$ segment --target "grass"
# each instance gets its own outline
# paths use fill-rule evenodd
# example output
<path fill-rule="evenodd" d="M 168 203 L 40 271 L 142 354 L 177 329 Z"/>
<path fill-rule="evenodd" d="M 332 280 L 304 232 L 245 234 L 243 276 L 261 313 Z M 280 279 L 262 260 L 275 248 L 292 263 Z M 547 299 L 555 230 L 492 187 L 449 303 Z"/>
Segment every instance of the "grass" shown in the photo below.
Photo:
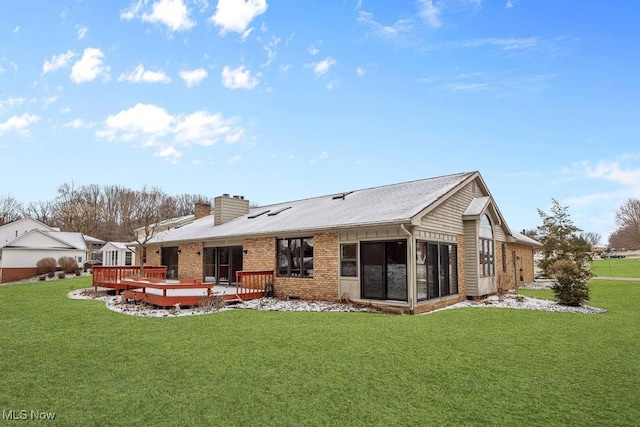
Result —
<path fill-rule="evenodd" d="M 601 259 L 592 261 L 591 264 L 592 271 L 598 276 L 605 277 L 624 277 L 628 278 L 632 277 L 636 278 L 640 278 L 640 258 L 618 258 L 616 259 Z"/>
<path fill-rule="evenodd" d="M 534 425 L 632 426 L 640 419 L 640 376 L 639 369 L 640 282 L 592 281 L 591 304 L 610 310 L 601 316 L 500 309 L 472 309 L 447 310 L 421 316 L 397 316 L 361 313 L 294 313 L 236 310 L 203 316 L 171 318 L 139 318 L 111 312 L 100 301 L 70 300 L 65 297 L 68 290 L 89 286 L 86 277 L 0 288 L 0 335 L 1 409 L 56 412 L 56 425 L 292 425 L 388 426 L 425 425 Z"/>

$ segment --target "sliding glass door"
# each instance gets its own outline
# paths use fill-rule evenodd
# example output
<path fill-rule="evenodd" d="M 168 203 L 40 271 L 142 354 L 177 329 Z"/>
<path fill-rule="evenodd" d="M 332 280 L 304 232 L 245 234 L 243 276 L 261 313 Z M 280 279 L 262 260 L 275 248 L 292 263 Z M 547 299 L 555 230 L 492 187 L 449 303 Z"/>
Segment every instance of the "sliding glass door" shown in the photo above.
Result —
<path fill-rule="evenodd" d="M 361 256 L 361 294 L 364 299 L 375 299 L 407 301 L 407 244 L 405 240 L 396 241 L 370 242 L 361 242 L 360 250 Z"/>

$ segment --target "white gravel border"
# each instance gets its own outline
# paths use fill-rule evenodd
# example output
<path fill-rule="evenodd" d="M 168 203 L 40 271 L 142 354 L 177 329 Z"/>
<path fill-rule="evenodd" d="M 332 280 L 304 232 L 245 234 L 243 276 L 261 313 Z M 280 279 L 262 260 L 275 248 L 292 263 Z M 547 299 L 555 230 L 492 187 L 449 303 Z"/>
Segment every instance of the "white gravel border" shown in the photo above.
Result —
<path fill-rule="evenodd" d="M 162 309 L 145 304 L 123 303 L 120 296 L 107 295 L 104 291 L 95 296 L 93 288 L 70 291 L 67 296 L 72 299 L 90 299 L 104 301 L 107 308 L 116 312 L 129 315 L 145 317 L 176 317 L 207 314 L 237 309 L 250 309 L 270 311 L 325 312 L 380 312 L 374 309 L 355 305 L 317 301 L 293 300 L 286 301 L 273 298 L 265 298 L 250 300 L 240 304 L 208 309 L 197 307 Z M 480 301 L 466 301 L 443 308 L 425 313 L 429 314 L 444 310 L 462 308 L 504 308 L 589 314 L 595 314 L 607 312 L 603 309 L 589 306 L 572 307 L 560 305 L 553 301 L 539 299 L 518 295 L 507 294 L 501 298 L 494 295 Z"/>

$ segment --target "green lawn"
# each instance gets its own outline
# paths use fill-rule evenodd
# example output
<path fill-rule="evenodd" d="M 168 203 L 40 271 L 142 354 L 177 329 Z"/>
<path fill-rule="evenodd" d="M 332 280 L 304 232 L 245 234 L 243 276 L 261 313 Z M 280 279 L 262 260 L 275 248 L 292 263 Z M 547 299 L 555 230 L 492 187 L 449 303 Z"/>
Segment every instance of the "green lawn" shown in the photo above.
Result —
<path fill-rule="evenodd" d="M 640 258 L 620 258 L 616 259 L 600 259 L 592 261 L 591 264 L 592 271 L 598 276 L 605 277 L 629 277 L 640 278 Z"/>
<path fill-rule="evenodd" d="M 364 313 L 294 313 L 235 310 L 211 315 L 173 318 L 139 318 L 111 312 L 100 301 L 70 300 L 65 297 L 69 290 L 89 285 L 86 277 L 0 287 L 0 406 L 2 410 L 54 412 L 56 425 L 180 425 L 315 426 L 520 425 L 635 426 L 640 418 L 640 309 L 640 282 L 592 281 L 590 304 L 610 310 L 606 314 L 592 315 L 475 308 L 448 310 L 420 316 L 400 316 Z"/>

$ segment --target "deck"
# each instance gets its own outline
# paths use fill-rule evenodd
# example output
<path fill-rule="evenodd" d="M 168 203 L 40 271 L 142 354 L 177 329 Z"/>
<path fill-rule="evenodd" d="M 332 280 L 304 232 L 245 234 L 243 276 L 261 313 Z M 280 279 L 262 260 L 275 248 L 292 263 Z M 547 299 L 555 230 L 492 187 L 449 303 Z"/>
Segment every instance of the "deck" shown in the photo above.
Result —
<path fill-rule="evenodd" d="M 122 297 L 131 300 L 148 303 L 160 307 L 183 306 L 197 306 L 206 302 L 207 298 L 219 296 L 226 303 L 231 303 L 260 298 L 264 296 L 265 285 L 273 284 L 274 275 L 273 271 L 237 271 L 235 284 L 229 285 L 219 285 L 211 283 L 203 283 L 201 278 L 190 279 L 170 280 L 165 279 L 166 267 L 144 267 L 144 276 L 141 276 L 139 269 L 128 267 L 122 267 L 122 271 L 118 272 L 118 267 L 94 267 L 93 286 L 114 289 L 118 293 L 122 292 Z M 162 277 L 158 277 L 163 271 Z"/>

